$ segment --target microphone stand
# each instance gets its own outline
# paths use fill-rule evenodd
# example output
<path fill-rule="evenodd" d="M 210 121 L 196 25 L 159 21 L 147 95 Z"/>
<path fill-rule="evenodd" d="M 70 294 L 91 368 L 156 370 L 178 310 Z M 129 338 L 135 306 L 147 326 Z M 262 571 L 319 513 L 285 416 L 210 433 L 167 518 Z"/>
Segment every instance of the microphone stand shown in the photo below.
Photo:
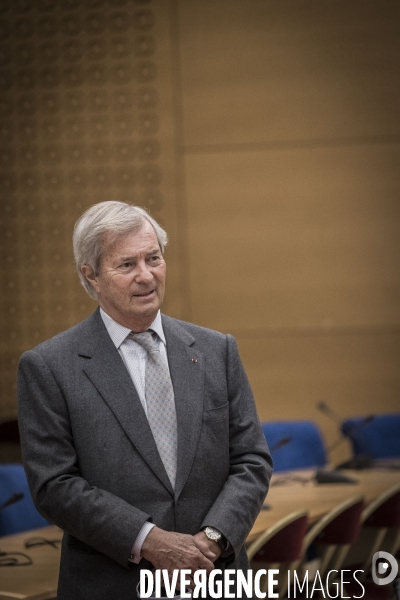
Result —
<path fill-rule="evenodd" d="M 353 457 L 349 460 L 339 464 L 335 468 L 339 470 L 342 469 L 347 469 L 360 470 L 364 469 L 371 468 L 373 464 L 373 460 L 372 456 L 366 453 L 363 453 Z M 375 419 L 375 415 L 370 415 L 361 420 L 361 421 L 358 425 L 346 427 L 346 430 L 342 433 L 348 438 L 352 441 L 356 438 L 357 434 L 367 425 Z"/>
<path fill-rule="evenodd" d="M 346 427 L 346 430 L 341 433 L 339 439 L 329 446 L 326 451 L 329 456 L 332 451 L 342 444 L 345 439 L 354 440 L 354 436 L 368 424 L 375 419 L 375 415 L 370 415 L 361 420 L 361 421 L 358 425 Z M 335 471 L 345 469 L 360 470 L 370 468 L 373 464 L 373 460 L 371 456 L 367 454 L 359 454 L 361 455 L 354 456 L 349 460 L 342 462 L 334 468 Z M 323 413 L 340 427 L 341 427 L 341 420 L 337 413 L 331 409 L 325 401 L 321 401 L 316 404 L 318 410 Z"/>
<path fill-rule="evenodd" d="M 359 482 L 356 479 L 349 477 L 337 472 L 336 468 L 332 470 L 324 469 L 317 469 L 315 473 L 315 481 L 319 484 L 336 484 L 340 483 L 347 484 L 355 484 Z M 330 408 L 326 402 L 321 401 L 317 403 L 317 408 L 337 424 L 336 425 L 340 424 L 340 417 Z M 329 458 L 331 451 L 343 443 L 345 438 L 341 435 L 339 439 L 326 449 L 326 453 Z"/>

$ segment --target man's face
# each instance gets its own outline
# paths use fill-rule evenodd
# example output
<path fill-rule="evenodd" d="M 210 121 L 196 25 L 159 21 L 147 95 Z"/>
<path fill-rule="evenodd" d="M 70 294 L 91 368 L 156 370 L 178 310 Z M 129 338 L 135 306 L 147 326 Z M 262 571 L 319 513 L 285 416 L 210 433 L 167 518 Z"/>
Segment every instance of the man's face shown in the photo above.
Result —
<path fill-rule="evenodd" d="M 99 303 L 103 310 L 119 323 L 135 331 L 142 331 L 148 327 L 154 319 L 162 303 L 165 289 L 166 267 L 155 232 L 150 223 L 146 221 L 138 231 L 126 235 L 107 247 L 107 240 L 105 240 L 105 251 L 102 257 L 98 276 L 94 275 L 89 266 L 82 267 L 82 271 L 97 292 Z"/>

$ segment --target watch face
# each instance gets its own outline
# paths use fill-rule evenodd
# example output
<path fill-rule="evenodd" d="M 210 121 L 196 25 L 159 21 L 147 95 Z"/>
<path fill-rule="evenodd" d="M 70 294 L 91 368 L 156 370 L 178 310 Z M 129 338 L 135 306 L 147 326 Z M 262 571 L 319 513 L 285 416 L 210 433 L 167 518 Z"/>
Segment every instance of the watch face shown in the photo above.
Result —
<path fill-rule="evenodd" d="M 221 533 L 214 529 L 209 527 L 208 526 L 205 530 L 205 532 L 208 538 L 214 541 L 218 541 L 222 538 Z"/>

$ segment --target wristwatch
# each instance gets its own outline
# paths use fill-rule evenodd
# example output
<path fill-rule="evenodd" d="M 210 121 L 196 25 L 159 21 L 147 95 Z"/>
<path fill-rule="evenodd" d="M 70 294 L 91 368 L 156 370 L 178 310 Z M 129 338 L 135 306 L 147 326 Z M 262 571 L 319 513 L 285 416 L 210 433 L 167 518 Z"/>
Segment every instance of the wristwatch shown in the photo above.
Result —
<path fill-rule="evenodd" d="M 225 550 L 224 545 L 223 537 L 220 531 L 213 527 L 208 526 L 203 530 L 207 538 L 218 543 L 221 549 L 221 550 Z"/>

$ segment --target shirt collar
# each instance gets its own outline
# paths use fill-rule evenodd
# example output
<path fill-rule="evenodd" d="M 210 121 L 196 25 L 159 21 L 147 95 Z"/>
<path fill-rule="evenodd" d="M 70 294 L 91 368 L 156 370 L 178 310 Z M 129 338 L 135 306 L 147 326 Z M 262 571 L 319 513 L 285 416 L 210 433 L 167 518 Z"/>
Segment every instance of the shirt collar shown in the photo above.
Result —
<path fill-rule="evenodd" d="M 109 335 L 117 350 L 131 332 L 131 330 L 120 324 L 112 318 L 100 307 L 100 314 Z M 164 344 L 166 346 L 166 341 L 162 325 L 161 313 L 159 309 L 154 320 L 151 324 L 148 329 L 150 329 L 156 333 Z"/>

